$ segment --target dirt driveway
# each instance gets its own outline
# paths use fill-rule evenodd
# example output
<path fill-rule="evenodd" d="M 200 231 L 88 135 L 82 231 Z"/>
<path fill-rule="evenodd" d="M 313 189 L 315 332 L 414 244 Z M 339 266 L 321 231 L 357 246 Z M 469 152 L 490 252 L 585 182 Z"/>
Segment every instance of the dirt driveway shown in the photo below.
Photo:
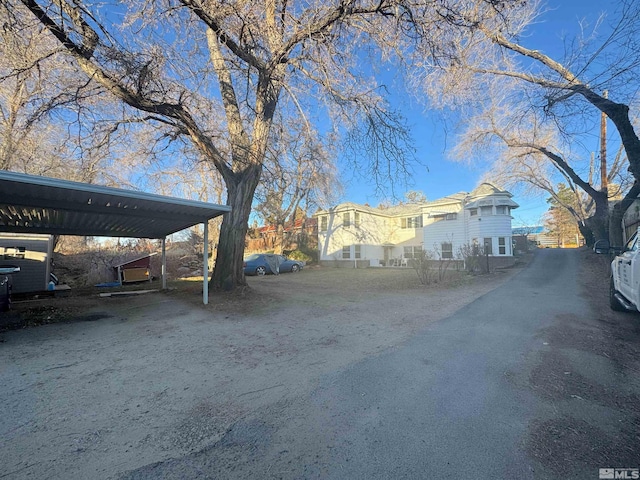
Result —
<path fill-rule="evenodd" d="M 412 270 L 350 270 L 310 268 L 297 274 L 250 278 L 251 291 L 228 298 L 213 297 L 209 307 L 199 305 L 199 293 L 177 292 L 136 297 L 91 299 L 78 321 L 0 333 L 0 462 L 0 478 L 112 478 L 143 465 L 181 456 L 214 444 L 237 421 L 263 407 L 310 392 L 321 376 L 401 344 L 429 323 L 445 317 L 506 281 L 518 268 L 477 278 L 465 277 L 448 286 L 420 287 Z M 60 309 L 71 300 L 58 299 Z"/>

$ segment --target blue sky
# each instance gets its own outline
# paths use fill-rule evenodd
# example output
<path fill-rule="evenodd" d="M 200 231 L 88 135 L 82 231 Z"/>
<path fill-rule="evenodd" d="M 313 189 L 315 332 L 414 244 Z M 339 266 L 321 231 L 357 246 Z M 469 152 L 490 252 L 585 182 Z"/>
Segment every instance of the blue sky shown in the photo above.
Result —
<path fill-rule="evenodd" d="M 414 101 L 405 98 L 399 100 L 399 105 L 413 127 L 412 132 L 417 150 L 417 158 L 429 168 L 421 167 L 416 169 L 414 177 L 415 184 L 408 189 L 423 191 L 429 200 L 433 200 L 460 191 L 472 191 L 486 171 L 486 165 L 462 163 L 449 160 L 447 152 L 454 145 L 456 134 L 452 125 L 445 124 L 439 113 L 426 111 Z M 523 41 L 526 46 L 540 50 L 559 60 L 563 45 L 562 37 L 571 37 L 578 32 L 578 20 L 583 19 L 593 22 L 602 12 L 611 11 L 617 6 L 617 0 L 547 0 L 546 5 L 550 11 L 543 16 Z M 539 224 L 544 213 L 547 209 L 546 196 L 542 195 L 535 197 L 514 197 L 521 207 L 514 212 L 514 226 Z M 345 169 L 341 172 L 345 183 L 345 192 L 341 200 L 377 205 L 382 199 L 374 195 L 374 186 L 366 182 L 361 178 L 356 178 Z M 395 195 L 402 197 L 402 190 Z M 593 148 L 597 150 L 597 143 Z"/>

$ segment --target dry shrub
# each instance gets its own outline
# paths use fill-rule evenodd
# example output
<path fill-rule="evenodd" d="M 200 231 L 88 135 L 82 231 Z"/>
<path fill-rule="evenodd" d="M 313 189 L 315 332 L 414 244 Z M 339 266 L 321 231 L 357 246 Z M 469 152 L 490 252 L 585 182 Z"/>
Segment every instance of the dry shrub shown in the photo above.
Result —
<path fill-rule="evenodd" d="M 422 285 L 430 285 L 434 283 L 443 283 L 447 278 L 447 272 L 454 260 L 443 258 L 438 250 L 430 251 L 426 250 L 422 250 L 409 261 L 416 272 L 419 280 Z"/>
<path fill-rule="evenodd" d="M 489 273 L 489 267 L 485 253 L 485 249 L 481 246 L 476 244 L 473 245 L 465 244 L 458 249 L 458 257 L 464 259 L 465 268 L 468 273 L 477 274 L 485 274 Z"/>

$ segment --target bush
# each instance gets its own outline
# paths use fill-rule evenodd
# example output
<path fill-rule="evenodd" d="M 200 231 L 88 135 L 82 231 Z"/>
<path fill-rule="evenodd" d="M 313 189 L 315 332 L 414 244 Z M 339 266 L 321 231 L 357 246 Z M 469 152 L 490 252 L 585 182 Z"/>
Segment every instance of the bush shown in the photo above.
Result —
<path fill-rule="evenodd" d="M 421 284 L 424 285 L 429 285 L 436 280 L 435 273 L 430 267 L 430 263 L 434 257 L 433 253 L 423 249 L 419 254 L 414 257 L 410 262 L 411 265 L 415 270 Z"/>
<path fill-rule="evenodd" d="M 313 256 L 308 253 L 313 253 L 311 252 L 307 253 L 301 250 L 294 250 L 292 251 L 286 252 L 285 256 L 293 260 L 302 261 L 306 263 L 312 263 L 315 261 Z"/>
<path fill-rule="evenodd" d="M 447 273 L 454 260 L 446 258 L 442 258 L 442 254 L 437 247 L 433 251 L 423 250 L 410 260 L 410 264 L 416 272 L 420 282 L 423 285 L 429 285 L 433 283 L 443 283 L 447 278 Z"/>
<path fill-rule="evenodd" d="M 459 248 L 458 255 L 464 259 L 466 269 L 468 273 L 484 274 L 489 273 L 489 268 L 484 248 L 476 244 L 472 245 L 466 244 Z"/>

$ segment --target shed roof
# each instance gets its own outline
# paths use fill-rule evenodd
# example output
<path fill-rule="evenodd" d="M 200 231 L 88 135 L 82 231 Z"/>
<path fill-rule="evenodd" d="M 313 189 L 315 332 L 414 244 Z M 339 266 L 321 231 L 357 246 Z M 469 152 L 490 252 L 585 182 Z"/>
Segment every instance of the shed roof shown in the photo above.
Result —
<path fill-rule="evenodd" d="M 157 255 L 157 252 L 151 252 L 147 253 L 133 257 L 129 257 L 129 259 L 124 259 L 126 260 L 120 259 L 111 264 L 113 268 L 124 267 L 130 264 L 134 264 L 142 260 L 147 259 L 151 257 Z"/>
<path fill-rule="evenodd" d="M 12 172 L 0 171 L 0 232 L 61 234 L 66 235 L 148 238 L 161 238 L 230 211 L 232 207 L 147 193 Z"/>

